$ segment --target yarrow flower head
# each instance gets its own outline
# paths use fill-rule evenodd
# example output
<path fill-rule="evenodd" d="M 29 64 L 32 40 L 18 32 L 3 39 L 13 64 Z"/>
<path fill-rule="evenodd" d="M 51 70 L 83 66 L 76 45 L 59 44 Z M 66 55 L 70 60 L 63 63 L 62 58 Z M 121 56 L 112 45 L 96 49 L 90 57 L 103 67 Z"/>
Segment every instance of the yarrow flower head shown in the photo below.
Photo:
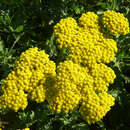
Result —
<path fill-rule="evenodd" d="M 71 61 L 64 61 L 64 62 L 59 64 L 57 68 L 56 83 L 55 81 L 54 92 L 53 97 L 49 98 L 48 100 L 51 105 L 51 109 L 58 111 L 56 112 L 61 112 L 61 110 L 62 110 L 67 113 L 71 110 L 75 109 L 79 103 L 81 97 L 80 92 L 80 88 L 77 86 L 82 84 L 85 77 L 85 73 L 81 71 L 83 70 L 82 69 L 79 65 L 75 64 Z"/>
<path fill-rule="evenodd" d="M 113 81 L 115 77 L 114 71 L 110 68 L 103 64 L 96 64 L 96 66 L 92 69 L 87 68 L 89 67 L 84 67 L 80 65 L 74 63 L 70 60 L 62 62 L 57 66 L 57 72 L 55 84 L 52 90 L 50 91 L 53 93 L 48 100 L 51 106 L 50 108 L 58 112 L 61 112 L 62 110 L 67 113 L 71 110 L 72 110 L 76 109 L 79 105 L 80 103 L 80 111 L 82 115 L 86 112 L 92 109 L 96 116 L 96 108 L 92 105 L 95 100 L 95 105 L 99 104 L 99 111 L 99 115 L 95 121 L 93 116 L 93 121 L 89 121 L 92 119 L 87 119 L 85 118 L 86 121 L 90 123 L 94 123 L 102 118 L 109 111 L 111 106 L 114 105 L 114 99 L 111 95 L 107 94 L 109 83 L 113 83 Z M 108 100 L 109 96 L 112 103 L 109 104 Z M 101 108 L 100 106 L 100 102 L 105 104 Z M 88 108 L 82 104 L 90 104 Z M 87 118 L 92 118 L 91 116 L 91 112 L 90 115 L 84 114 L 88 116 Z M 106 99 L 101 99 L 104 97 L 102 96 L 106 95 Z M 94 96 L 96 96 L 96 101 L 94 98 Z M 92 97 L 92 100 L 89 98 Z"/>
<path fill-rule="evenodd" d="M 115 41 L 101 32 L 98 16 L 95 13 L 91 12 L 87 12 L 86 14 L 82 14 L 82 15 L 79 19 L 79 25 L 77 25 L 75 20 L 72 18 L 61 19 L 60 22 L 55 25 L 54 30 L 55 35 L 59 38 L 57 40 L 59 44 L 60 49 L 61 48 L 68 48 L 69 50 L 69 59 L 73 61 L 75 63 L 86 65 L 90 67 L 94 65 L 96 63 L 109 63 L 114 59 L 114 55 L 116 51 L 117 53 L 117 46 Z"/>
<path fill-rule="evenodd" d="M 82 104 L 80 108 L 80 112 L 81 114 L 88 123 L 89 124 L 90 124 L 94 123 L 98 121 L 106 115 L 106 114 L 110 109 L 110 107 L 114 105 L 114 100 L 115 100 L 111 95 L 106 92 L 104 92 L 96 94 L 96 92 L 92 89 L 94 88 L 88 87 L 87 86 L 85 97 L 83 95 L 82 99 L 83 98 Z"/>
<path fill-rule="evenodd" d="M 121 13 L 109 10 L 108 10 L 104 12 L 102 20 L 103 25 L 107 27 L 110 32 L 111 33 L 115 35 L 122 34 L 120 35 L 125 35 L 129 33 L 130 30 L 129 25 L 128 19 L 124 17 L 125 16 Z"/>
<path fill-rule="evenodd" d="M 107 93 L 109 85 L 113 83 L 116 76 L 114 72 L 111 68 L 106 66 L 105 64 L 110 63 L 114 58 L 115 54 L 117 51 L 117 43 L 108 35 L 107 35 L 102 32 L 102 25 L 99 18 L 95 13 L 91 12 L 87 12 L 80 17 L 78 21 L 78 25 L 75 20 L 76 19 L 70 18 L 61 19 L 59 23 L 54 26 L 54 32 L 56 37 L 59 44 L 59 48 L 68 48 L 69 52 L 69 60 L 71 61 L 66 61 L 60 64 L 57 68 L 57 73 L 54 92 L 55 92 L 54 98 L 49 101 L 51 105 L 51 109 L 55 110 L 58 112 L 63 111 L 67 112 L 76 108 L 80 103 L 80 112 L 86 121 L 90 124 L 94 123 L 102 119 L 114 104 L 114 99 L 111 95 Z M 105 11 L 102 19 L 102 23 L 111 31 L 109 32 L 124 34 L 128 33 L 129 27 L 128 20 L 121 14 L 115 12 Z M 117 16 L 121 17 L 122 22 L 115 22 L 118 17 Z M 78 100 L 73 96 L 73 92 L 77 94 Z M 123 27 L 126 28 L 120 32 Z M 113 13 L 112 17 L 111 17 L 110 13 Z M 77 66 L 79 69 L 77 74 Z M 111 26 L 114 22 L 115 26 L 113 25 Z M 113 22 L 109 22 L 112 20 Z M 121 25 L 119 29 L 118 27 Z M 74 106 L 73 108 L 70 106 Z M 72 71 L 68 70 L 71 69 Z M 74 101 L 77 100 L 77 102 Z"/>
<path fill-rule="evenodd" d="M 48 57 L 50 57 L 44 52 L 46 51 L 38 51 L 38 48 L 30 48 L 21 54 L 20 58 L 16 63 L 16 65 L 14 69 L 8 76 L 4 81 L 3 85 L 2 86 L 3 95 L 1 96 L 0 97 L 0 104 L 1 104 L 3 108 L 8 108 L 17 111 L 20 109 L 24 110 L 27 106 L 28 102 L 28 98 L 29 98 L 36 101 L 38 103 L 43 102 L 45 99 L 46 88 L 45 86 L 46 78 L 49 76 L 53 76 L 56 74 L 55 71 L 55 64 L 52 60 L 51 62 Z"/>

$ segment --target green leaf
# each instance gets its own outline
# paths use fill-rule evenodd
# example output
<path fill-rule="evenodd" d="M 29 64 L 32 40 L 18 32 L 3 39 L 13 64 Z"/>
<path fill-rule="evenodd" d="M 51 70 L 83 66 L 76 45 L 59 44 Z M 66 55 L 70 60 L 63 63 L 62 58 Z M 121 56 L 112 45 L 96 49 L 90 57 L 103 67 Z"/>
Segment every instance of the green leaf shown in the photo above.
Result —
<path fill-rule="evenodd" d="M 7 12 L 6 17 L 7 19 L 9 24 L 11 24 L 11 19 L 8 13 Z"/>
<path fill-rule="evenodd" d="M 97 123 L 101 129 L 102 128 L 104 127 L 104 124 L 102 120 L 98 121 Z"/>
<path fill-rule="evenodd" d="M 71 127 L 75 130 L 89 130 L 89 126 L 87 124 L 83 123 L 78 123 L 80 124 L 76 124 Z"/>
<path fill-rule="evenodd" d="M 106 8 L 107 6 L 108 5 L 104 2 L 98 2 L 97 5 L 103 7 L 101 8 Z"/>
<path fill-rule="evenodd" d="M 16 32 L 20 32 L 23 31 L 24 26 L 22 25 L 18 26 L 15 30 Z"/>
<path fill-rule="evenodd" d="M 3 52 L 4 50 L 4 42 L 2 41 L 0 41 L 0 52 Z"/>

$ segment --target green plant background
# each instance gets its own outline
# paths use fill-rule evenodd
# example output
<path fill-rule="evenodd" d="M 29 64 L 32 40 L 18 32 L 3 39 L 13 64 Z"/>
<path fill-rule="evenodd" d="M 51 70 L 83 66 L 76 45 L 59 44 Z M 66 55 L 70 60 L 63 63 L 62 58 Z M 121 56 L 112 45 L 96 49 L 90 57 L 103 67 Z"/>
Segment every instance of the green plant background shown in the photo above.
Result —
<path fill-rule="evenodd" d="M 62 18 L 70 16 L 76 19 L 80 17 L 83 12 L 92 11 L 100 15 L 104 11 L 108 9 L 117 11 L 122 13 L 128 18 L 130 23 L 130 0 L 71 0 L 7 0 L 0 0 L 0 86 L 3 80 L 7 77 L 8 73 L 12 70 L 16 59 L 18 59 L 21 53 L 31 47 L 38 47 L 45 50 L 49 55 L 51 60 L 55 61 L 57 65 L 61 61 L 67 59 L 68 51 L 64 48 L 60 50 L 57 47 L 56 37 L 54 37 L 53 30 L 54 25 Z M 4 127 L 5 130 L 15 130 L 18 128 L 22 128 L 29 127 L 33 130 L 130 130 L 130 66 L 130 32 L 128 35 L 116 37 L 115 38 L 118 44 L 118 51 L 113 62 L 109 64 L 115 71 L 117 77 L 114 84 L 109 87 L 109 92 L 116 98 L 116 102 L 114 107 L 107 114 L 102 120 L 93 125 L 88 125 L 83 119 L 80 115 L 78 111 L 71 112 L 66 115 L 63 113 L 57 114 L 49 110 L 49 104 L 46 102 L 40 104 L 30 101 L 28 106 L 25 111 L 20 111 L 16 113 L 12 111 L 7 111 L 0 109 L 0 127 Z"/>

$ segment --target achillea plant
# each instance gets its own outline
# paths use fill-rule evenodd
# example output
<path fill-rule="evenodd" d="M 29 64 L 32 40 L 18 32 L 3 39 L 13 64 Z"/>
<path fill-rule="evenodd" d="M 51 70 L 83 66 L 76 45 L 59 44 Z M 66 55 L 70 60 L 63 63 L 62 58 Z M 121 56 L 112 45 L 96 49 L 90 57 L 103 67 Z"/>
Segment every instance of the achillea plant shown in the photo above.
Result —
<path fill-rule="evenodd" d="M 12 109 L 17 112 L 20 109 L 24 110 L 28 104 L 28 99 L 34 100 L 38 103 L 44 102 L 46 99 L 49 103 L 51 109 L 59 113 L 59 112 L 63 111 L 67 113 L 72 110 L 78 109 L 85 120 L 90 124 L 94 123 L 102 119 L 111 108 L 114 104 L 115 99 L 108 92 L 108 88 L 110 84 L 114 83 L 116 76 L 113 70 L 105 64 L 107 64 L 114 60 L 115 53 L 117 52 L 117 43 L 109 36 L 105 34 L 101 31 L 102 27 L 98 15 L 92 12 L 88 12 L 79 17 L 79 26 L 76 20 L 70 17 L 63 19 L 58 23 L 54 26 L 54 32 L 58 39 L 57 40 L 59 44 L 59 48 L 69 48 L 69 60 L 62 62 L 56 67 L 54 62 L 50 60 L 44 50 L 38 52 L 38 48 L 31 48 L 21 54 L 20 59 L 18 60 L 14 69 L 8 76 L 5 80 L 2 86 L 3 95 L 0 96 L 0 103 L 3 108 L 7 108 Z M 105 11 L 103 15 L 102 22 L 103 25 L 108 28 L 111 33 L 116 34 L 127 34 L 129 31 L 129 25 L 127 20 L 122 14 L 111 11 Z M 118 22 L 120 18 L 122 22 Z"/>

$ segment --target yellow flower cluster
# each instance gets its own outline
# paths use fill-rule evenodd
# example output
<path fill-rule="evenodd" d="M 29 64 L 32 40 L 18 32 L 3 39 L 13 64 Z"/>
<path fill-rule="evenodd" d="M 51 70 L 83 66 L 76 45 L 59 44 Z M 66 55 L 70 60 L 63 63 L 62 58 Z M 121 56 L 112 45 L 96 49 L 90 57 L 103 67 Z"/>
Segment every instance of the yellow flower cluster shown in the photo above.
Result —
<path fill-rule="evenodd" d="M 70 60 L 62 62 L 57 66 L 57 72 L 55 85 L 52 90 L 52 95 L 48 100 L 51 106 L 50 108 L 58 112 L 61 112 L 62 110 L 66 113 L 67 113 L 71 110 L 73 110 L 79 106 L 79 104 L 81 104 L 80 111 L 83 116 L 89 124 L 94 123 L 102 118 L 110 109 L 110 107 L 114 105 L 114 98 L 110 95 L 107 92 L 109 84 L 109 83 L 113 83 L 115 76 L 114 71 L 110 68 L 103 64 L 97 64 L 93 67 L 95 68 L 88 69 L 88 67 L 84 67 L 80 65 L 74 63 Z M 96 114 L 98 116 L 95 118 Z M 88 104 L 88 106 L 85 105 Z"/>
<path fill-rule="evenodd" d="M 129 28 L 129 23 L 127 18 L 125 18 L 123 14 L 118 12 L 118 13 L 114 11 L 108 10 L 104 12 L 102 20 L 103 25 L 107 27 L 110 32 L 111 33 L 115 35 L 121 34 L 123 35 L 127 35 L 125 34 L 129 33 L 130 29 Z"/>
<path fill-rule="evenodd" d="M 55 25 L 54 30 L 55 35 L 58 37 L 59 48 L 66 47 L 64 48 L 69 48 L 69 59 L 73 61 L 74 63 L 86 65 L 90 67 L 94 65 L 96 63 L 110 63 L 114 58 L 114 53 L 117 52 L 117 46 L 115 41 L 104 34 L 100 31 L 101 29 L 99 22 L 98 17 L 95 13 L 91 12 L 87 12 L 87 13 L 82 15 L 79 19 L 79 24 L 81 25 L 77 25 L 75 20 L 72 18 L 61 19 L 60 22 Z"/>
<path fill-rule="evenodd" d="M 61 112 L 61 110 L 62 110 L 67 113 L 71 110 L 75 109 L 79 103 L 80 99 L 81 99 L 81 95 L 79 89 L 77 85 L 81 85 L 82 84 L 85 77 L 85 75 L 82 71 L 81 67 L 79 65 L 75 64 L 71 61 L 66 61 L 64 62 L 59 64 L 57 68 L 56 82 L 55 83 L 54 90 L 53 90 L 55 94 L 54 93 L 52 98 L 51 96 L 48 100 L 51 105 L 51 109 L 58 111 L 56 112 Z"/>
<path fill-rule="evenodd" d="M 75 19 L 69 17 L 65 19 L 61 19 L 59 23 L 54 26 L 54 34 L 58 37 L 59 49 L 64 47 L 69 49 L 69 60 L 62 62 L 55 69 L 55 63 L 49 60 L 48 55 L 43 51 L 38 51 L 38 48 L 31 48 L 21 54 L 20 59 L 16 63 L 14 70 L 10 73 L 4 82 L 2 86 L 3 95 L 0 98 L 0 103 L 3 108 L 9 108 L 17 111 L 20 109 L 24 110 L 28 103 L 28 98 L 34 100 L 38 103 L 42 102 L 46 99 L 50 104 L 50 108 L 58 112 L 64 111 L 66 113 L 79 107 L 80 112 L 86 121 L 90 124 L 94 123 L 102 119 L 114 104 L 114 99 L 111 95 L 107 93 L 109 85 L 113 83 L 116 76 L 113 70 L 105 64 L 110 63 L 114 59 L 114 55 L 117 50 L 117 46 L 115 41 L 108 36 L 101 32 L 101 27 L 99 21 L 99 17 L 95 13 L 91 12 L 87 12 L 79 18 L 79 26 Z M 117 34 L 117 33 L 124 34 L 128 33 L 129 26 L 128 22 L 124 16 L 120 14 L 113 11 L 105 11 L 102 20 L 104 25 L 108 27 L 112 33 Z M 119 23 L 118 17 L 122 20 Z M 29 129 L 28 127 L 23 130 Z M 125 30 L 121 29 L 125 27 Z"/>
<path fill-rule="evenodd" d="M 88 87 L 86 85 L 86 91 L 85 96 L 81 97 L 83 98 L 83 100 L 82 104 L 80 108 L 80 112 L 81 114 L 88 123 L 89 124 L 90 124 L 94 123 L 98 121 L 106 115 L 106 114 L 110 109 L 110 107 L 114 105 L 114 100 L 115 100 L 111 95 L 106 92 L 104 92 L 97 94 L 96 93 L 93 89 L 94 88 Z"/>
<path fill-rule="evenodd" d="M 59 23 L 54 26 L 54 32 L 58 39 L 57 40 L 59 44 L 59 48 L 69 48 L 69 61 L 65 61 L 59 64 L 57 68 L 57 72 L 55 85 L 52 91 L 53 95 L 48 101 L 49 101 L 51 105 L 51 109 L 58 111 L 56 112 L 61 112 L 61 110 L 65 111 L 66 113 L 76 108 L 80 105 L 80 113 L 89 124 L 94 123 L 102 119 L 114 104 L 114 99 L 111 95 L 107 93 L 109 85 L 113 83 L 116 76 L 113 70 L 109 67 L 104 65 L 111 62 L 114 58 L 115 52 L 117 52 L 117 43 L 107 35 L 102 32 L 102 27 L 99 18 L 94 12 L 88 12 L 84 14 L 79 18 L 79 24 L 77 24 L 75 19 L 68 17 L 70 18 L 61 19 Z M 121 25 L 128 26 L 125 23 Z M 113 17 L 109 19 L 115 19 Z M 104 19 L 102 17 L 102 22 Z"/>
<path fill-rule="evenodd" d="M 16 63 L 16 65 L 14 69 L 8 76 L 4 81 L 4 82 L 2 86 L 3 95 L 1 96 L 0 97 L 0 104 L 1 104 L 3 108 L 7 108 L 12 109 L 17 112 L 20 109 L 24 110 L 27 106 L 28 102 L 27 99 L 29 98 L 36 101 L 38 103 L 43 102 L 45 99 L 45 94 L 46 90 L 45 83 L 47 77 L 50 76 L 55 76 L 55 64 L 54 62 L 49 60 L 48 55 L 44 52 L 46 51 L 38 51 L 38 48 L 30 48 L 21 54 L 20 58 Z"/>

